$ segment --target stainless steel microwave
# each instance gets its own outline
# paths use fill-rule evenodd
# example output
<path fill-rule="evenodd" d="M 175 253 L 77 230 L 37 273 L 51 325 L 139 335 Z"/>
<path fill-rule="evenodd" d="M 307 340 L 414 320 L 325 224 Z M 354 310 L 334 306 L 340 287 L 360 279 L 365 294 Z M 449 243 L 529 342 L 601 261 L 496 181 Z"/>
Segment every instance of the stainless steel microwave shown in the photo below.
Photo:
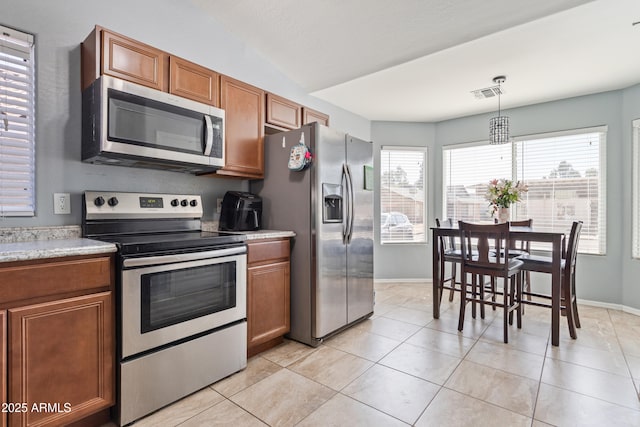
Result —
<path fill-rule="evenodd" d="M 224 166 L 225 158 L 225 111 L 218 108 L 108 76 L 102 76 L 82 92 L 82 160 L 86 162 L 168 170 L 190 173 L 200 173 L 211 172 Z"/>

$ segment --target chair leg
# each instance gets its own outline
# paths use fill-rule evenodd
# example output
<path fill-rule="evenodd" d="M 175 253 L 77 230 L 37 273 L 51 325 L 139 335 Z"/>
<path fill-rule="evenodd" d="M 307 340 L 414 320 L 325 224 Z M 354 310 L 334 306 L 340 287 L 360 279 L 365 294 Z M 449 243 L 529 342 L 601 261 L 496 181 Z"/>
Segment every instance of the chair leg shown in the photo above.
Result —
<path fill-rule="evenodd" d="M 472 290 L 471 294 L 472 296 L 472 318 L 475 319 L 476 317 L 476 310 L 477 290 L 477 276 L 474 274 L 472 274 L 471 283 Z"/>
<path fill-rule="evenodd" d="M 516 301 L 517 307 L 516 305 L 517 319 L 517 328 L 521 330 L 522 324 L 522 316 L 524 308 L 522 303 L 523 281 L 523 274 L 520 272 L 517 276 L 517 284 Z"/>
<path fill-rule="evenodd" d="M 575 317 L 573 310 L 573 300 L 571 292 L 571 288 L 570 277 L 563 277 L 563 285 L 564 301 L 566 316 L 568 324 L 570 335 L 572 339 L 577 339 L 577 334 L 576 329 L 574 321 Z"/>
<path fill-rule="evenodd" d="M 509 311 L 508 296 L 509 292 L 507 291 L 509 286 L 507 282 L 509 279 L 505 279 L 504 287 L 503 292 L 503 339 L 504 343 L 508 343 L 508 333 Z"/>
<path fill-rule="evenodd" d="M 454 263 L 452 263 L 451 286 L 453 288 L 455 287 L 456 283 L 457 265 Z M 449 301 L 452 302 L 454 298 L 454 291 L 452 288 L 450 291 L 449 297 Z"/>
<path fill-rule="evenodd" d="M 571 300 L 575 324 L 576 328 L 581 328 L 578 311 L 577 300 L 577 298 L 575 290 L 575 272 L 572 272 L 571 277 L 571 290 L 572 302 Z"/>
<path fill-rule="evenodd" d="M 463 326 L 465 314 L 466 304 L 466 297 L 467 287 L 466 278 L 466 274 L 461 274 L 462 278 L 461 279 L 460 305 L 459 320 L 458 327 L 458 331 L 463 331 Z"/>
<path fill-rule="evenodd" d="M 484 301 L 485 295 L 484 290 L 484 276 L 480 274 L 479 279 L 478 286 L 480 297 L 481 302 L 480 303 L 480 307 L 481 319 L 485 319 L 485 306 Z"/>
<path fill-rule="evenodd" d="M 441 255 L 440 266 L 440 272 L 439 285 L 438 283 L 439 289 L 439 305 L 441 305 L 443 293 L 444 291 L 445 275 L 445 263 L 442 258 L 442 256 Z"/>

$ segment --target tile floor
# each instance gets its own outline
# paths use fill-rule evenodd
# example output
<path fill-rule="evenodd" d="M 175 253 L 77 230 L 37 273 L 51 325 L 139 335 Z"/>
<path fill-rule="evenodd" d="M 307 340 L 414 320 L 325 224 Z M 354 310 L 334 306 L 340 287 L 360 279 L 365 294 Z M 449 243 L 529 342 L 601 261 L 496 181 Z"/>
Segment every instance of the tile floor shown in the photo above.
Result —
<path fill-rule="evenodd" d="M 134 426 L 211 426 L 218 425 L 249 426 L 479 426 L 640 426 L 640 317 L 612 310 L 580 306 L 581 329 L 577 340 L 571 340 L 563 317 L 561 346 L 551 347 L 549 336 L 550 311 L 527 305 L 522 330 L 511 327 L 509 345 L 502 342 L 501 316 L 491 311 L 484 320 L 467 318 L 462 334 L 457 332 L 457 301 L 444 303 L 441 318 L 434 321 L 431 310 L 431 284 L 421 283 L 376 283 L 376 303 L 374 317 L 330 339 L 316 349 L 291 341 L 250 359 L 247 368 L 137 422 Z"/>

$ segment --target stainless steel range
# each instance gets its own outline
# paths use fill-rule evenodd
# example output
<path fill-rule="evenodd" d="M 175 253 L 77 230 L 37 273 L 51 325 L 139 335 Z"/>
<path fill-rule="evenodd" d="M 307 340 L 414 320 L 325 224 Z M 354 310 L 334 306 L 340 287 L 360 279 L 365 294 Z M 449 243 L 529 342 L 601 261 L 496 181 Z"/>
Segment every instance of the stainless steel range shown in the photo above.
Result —
<path fill-rule="evenodd" d="M 188 195 L 123 193 L 87 191 L 84 195 L 83 233 L 85 237 L 116 243 L 118 248 L 117 263 L 117 306 L 118 367 L 117 376 L 119 388 L 117 412 L 120 425 L 126 425 L 176 400 L 246 367 L 246 247 L 243 235 L 229 233 L 201 231 L 202 205 L 200 196 Z"/>

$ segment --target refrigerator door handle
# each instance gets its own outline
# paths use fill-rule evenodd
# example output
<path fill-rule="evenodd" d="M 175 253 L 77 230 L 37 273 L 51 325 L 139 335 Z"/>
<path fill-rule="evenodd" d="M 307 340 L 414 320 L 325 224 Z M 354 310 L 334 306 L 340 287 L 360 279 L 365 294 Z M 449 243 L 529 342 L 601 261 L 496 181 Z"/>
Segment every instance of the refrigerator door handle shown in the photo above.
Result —
<path fill-rule="evenodd" d="M 348 174 L 347 165 L 343 163 L 342 168 L 342 174 L 341 183 L 343 183 L 346 192 L 344 200 L 344 217 L 342 222 L 343 226 L 342 228 L 343 240 L 343 244 L 348 244 L 349 220 L 351 214 L 349 200 L 349 178 Z"/>
<path fill-rule="evenodd" d="M 353 231 L 355 203 L 354 201 L 353 180 L 351 170 L 349 166 L 350 165 L 346 165 L 347 178 L 348 184 L 347 189 L 348 187 L 347 198 L 348 196 L 349 215 L 347 219 L 347 229 L 346 242 L 348 245 L 351 241 Z"/>

